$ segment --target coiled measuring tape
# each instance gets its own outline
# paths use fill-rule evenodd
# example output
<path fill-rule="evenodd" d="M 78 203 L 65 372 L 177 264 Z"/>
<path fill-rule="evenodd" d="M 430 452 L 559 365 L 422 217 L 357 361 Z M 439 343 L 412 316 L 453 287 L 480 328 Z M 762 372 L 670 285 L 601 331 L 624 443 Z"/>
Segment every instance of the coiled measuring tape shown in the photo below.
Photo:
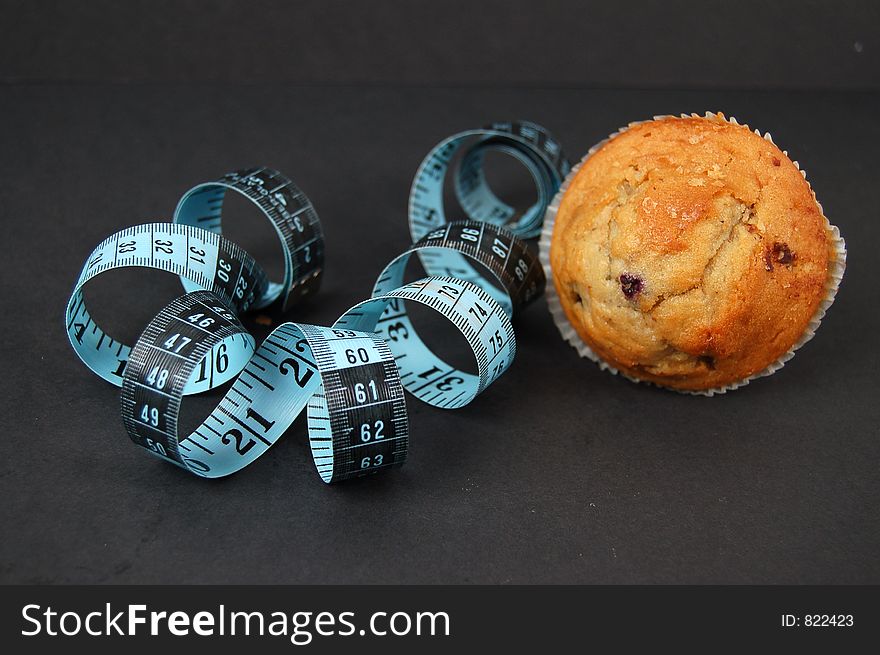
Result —
<path fill-rule="evenodd" d="M 122 385 L 122 417 L 131 440 L 157 455 L 203 477 L 219 477 L 238 471 L 265 452 L 288 428 L 295 418 L 307 407 L 310 442 L 318 472 L 326 483 L 402 464 L 407 454 L 408 430 L 404 394 L 392 354 L 383 340 L 374 334 L 284 322 L 270 334 L 245 365 L 225 396 L 202 424 L 181 440 L 176 430 L 182 392 L 204 358 L 218 346 L 247 332 L 240 322 L 210 291 L 195 291 L 174 300 L 152 320 L 132 350 Z"/>
<path fill-rule="evenodd" d="M 155 223 L 127 229 L 102 241 L 85 263 L 66 310 L 68 336 L 79 357 L 100 376 L 122 387 L 121 416 L 131 439 L 151 453 L 202 477 L 220 477 L 237 471 L 264 453 L 305 410 L 312 454 L 322 481 L 333 482 L 401 465 L 406 460 L 409 437 L 404 388 L 431 405 L 451 409 L 467 404 L 510 367 L 516 348 L 511 316 L 541 294 L 546 280 L 536 258 L 516 235 L 501 226 L 473 221 L 449 223 L 428 232 L 380 273 L 370 298 L 347 310 L 331 328 L 293 323 L 279 325 L 258 348 L 236 314 L 277 301 L 285 306 L 318 289 L 323 261 L 323 239 L 317 215 L 305 195 L 280 173 L 266 169 L 248 169 L 193 188 L 179 202 L 173 223 Z M 97 275 L 121 266 L 153 267 L 178 274 L 188 292 L 161 309 L 131 348 L 113 340 L 90 319 L 83 298 L 83 286 Z M 220 235 L 223 198 L 230 189 L 247 196 L 274 225 L 285 257 L 285 278 L 272 283 L 249 254 Z M 454 324 L 470 346 L 476 362 L 476 375 L 448 365 L 426 346 L 407 315 L 406 302 L 427 306 Z M 429 262 L 450 261 L 452 257 L 484 266 L 495 284 L 476 274 L 475 282 L 450 275 L 433 275 L 404 285 L 405 264 L 413 253 Z M 209 389 L 235 379 L 210 415 L 190 435 L 178 435 L 179 406 L 184 395 Z"/>
<path fill-rule="evenodd" d="M 443 197 L 446 178 L 456 154 L 462 152 L 454 177 L 455 196 L 469 220 L 505 227 L 521 238 L 531 238 L 539 235 L 546 209 L 571 167 L 558 141 L 543 127 L 529 121 L 505 123 L 494 123 L 483 128 L 461 132 L 445 139 L 432 149 L 421 163 L 412 184 L 409 199 L 409 228 L 414 242 L 447 223 Z M 513 157 L 525 167 L 535 182 L 538 199 L 514 221 L 516 210 L 505 203 L 494 194 L 484 174 L 484 156 L 491 151 L 502 152 Z M 419 255 L 424 269 L 430 275 L 449 275 L 471 281 L 487 289 L 499 303 L 505 304 L 504 295 L 493 292 L 476 268 L 464 257 L 454 252 L 447 252 L 437 256 Z"/>
<path fill-rule="evenodd" d="M 270 282 L 256 307 L 263 307 L 281 297 L 283 310 L 305 295 L 315 293 L 320 285 L 324 256 L 324 243 L 319 219 L 309 199 L 292 181 L 277 171 L 263 167 L 229 173 L 218 180 L 197 185 L 184 194 L 174 212 L 173 223 L 198 227 L 217 233 L 221 233 L 222 211 L 226 191 L 234 191 L 253 202 L 270 221 L 281 242 L 285 269 L 283 282 Z M 185 276 L 180 277 L 186 291 L 205 288 Z"/>
<path fill-rule="evenodd" d="M 102 378 L 118 386 L 122 383 L 123 373 L 130 358 L 130 347 L 113 339 L 92 318 L 86 306 L 82 288 L 98 275 L 123 267 L 144 267 L 175 273 L 192 285 L 213 292 L 220 302 L 237 312 L 242 312 L 262 301 L 269 284 L 265 273 L 246 251 L 219 235 L 202 229 L 168 223 L 151 223 L 122 230 L 101 242 L 94 250 L 85 263 L 67 305 L 66 322 L 68 338 L 75 351 L 86 365 Z M 201 392 L 223 383 L 238 371 L 232 366 L 220 369 L 212 369 L 187 385 L 185 394 Z M 253 340 L 240 339 L 227 345 L 236 364 L 253 348 Z"/>
<path fill-rule="evenodd" d="M 428 234 L 386 266 L 375 284 L 371 299 L 357 305 L 342 316 L 335 325 L 374 332 L 386 339 L 397 361 L 405 388 L 424 401 L 443 408 L 455 408 L 467 404 L 507 368 L 515 356 L 515 340 L 510 317 L 533 300 L 543 291 L 545 280 L 543 271 L 522 241 L 506 230 L 492 225 L 469 221 L 449 224 Z M 477 376 L 450 366 L 425 346 L 411 323 L 402 300 L 420 303 L 439 312 L 450 320 L 466 339 L 477 360 Z M 503 292 L 487 284 L 483 287 L 451 276 L 434 276 L 403 287 L 404 273 L 409 259 L 414 253 L 432 260 L 452 254 L 465 257 L 484 266 L 493 275 Z M 496 295 L 503 295 L 504 305 L 495 300 Z M 502 308 L 503 315 L 495 311 L 496 306 Z"/>

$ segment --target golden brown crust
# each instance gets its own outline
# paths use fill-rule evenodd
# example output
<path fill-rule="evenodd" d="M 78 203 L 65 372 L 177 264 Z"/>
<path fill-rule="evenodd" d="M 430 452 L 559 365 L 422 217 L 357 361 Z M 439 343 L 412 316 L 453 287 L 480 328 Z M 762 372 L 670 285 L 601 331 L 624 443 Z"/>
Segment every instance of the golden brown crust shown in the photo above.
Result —
<path fill-rule="evenodd" d="M 703 390 L 727 386 L 762 371 L 793 347 L 804 332 L 825 294 L 830 264 L 835 255 L 828 224 L 801 172 L 778 147 L 743 126 L 728 123 L 721 114 L 704 118 L 664 118 L 635 125 L 605 143 L 584 162 L 561 201 L 553 231 L 550 258 L 556 289 L 569 322 L 597 355 L 629 376 L 684 390 Z"/>

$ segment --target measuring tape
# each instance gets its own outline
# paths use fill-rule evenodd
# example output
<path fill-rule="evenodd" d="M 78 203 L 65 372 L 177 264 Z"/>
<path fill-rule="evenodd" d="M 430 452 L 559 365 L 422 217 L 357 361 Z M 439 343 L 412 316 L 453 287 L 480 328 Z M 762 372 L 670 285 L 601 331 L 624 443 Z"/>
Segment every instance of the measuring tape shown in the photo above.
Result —
<path fill-rule="evenodd" d="M 175 273 L 197 288 L 208 289 L 218 297 L 219 301 L 237 312 L 242 312 L 261 302 L 269 286 L 265 272 L 246 251 L 220 235 L 198 228 L 168 223 L 151 223 L 122 230 L 101 242 L 94 250 L 85 263 L 67 305 L 66 314 L 67 335 L 74 350 L 88 367 L 102 378 L 118 386 L 122 383 L 123 374 L 130 357 L 131 347 L 115 340 L 96 324 L 88 311 L 83 294 L 83 287 L 100 274 L 123 267 L 144 267 Z M 238 371 L 228 366 L 221 370 L 202 371 L 205 375 L 189 383 L 184 391 L 188 394 L 205 391 L 226 381 Z M 253 342 L 242 339 L 228 345 L 237 362 L 244 356 L 244 351 L 252 350 Z"/>
<path fill-rule="evenodd" d="M 176 425 L 184 389 L 208 353 L 243 336 L 250 338 L 238 318 L 209 291 L 195 291 L 174 300 L 153 319 L 135 345 L 123 377 L 121 401 L 123 421 L 132 440 L 154 454 L 203 477 L 219 477 L 238 471 L 265 452 L 289 427 L 293 420 L 307 407 L 310 444 L 318 471 L 325 482 L 332 482 L 402 464 L 407 454 L 408 430 L 404 394 L 393 356 L 384 341 L 375 334 L 289 323 L 277 327 L 243 366 L 239 375 L 211 414 L 190 434 L 180 439 Z"/>
<path fill-rule="evenodd" d="M 409 224 L 412 240 L 416 242 L 447 223 L 444 207 L 444 187 L 449 170 L 457 153 L 462 153 L 454 178 L 455 195 L 465 214 L 470 220 L 508 228 L 514 234 L 522 238 L 539 236 L 545 211 L 571 167 L 559 143 L 543 126 L 525 121 L 505 123 L 494 123 L 481 129 L 465 131 L 449 137 L 433 148 L 419 166 L 411 188 L 409 200 Z M 513 222 L 517 211 L 496 197 L 486 179 L 483 165 L 485 154 L 491 151 L 501 152 L 513 157 L 525 167 L 535 182 L 538 199 Z M 455 252 L 448 251 L 437 255 L 418 253 L 424 269 L 430 275 L 449 275 L 474 282 L 485 289 L 492 288 L 467 258 Z M 505 305 L 504 295 L 492 294 L 496 300 Z"/>
<path fill-rule="evenodd" d="M 259 308 L 270 304 L 281 296 L 283 311 L 305 295 L 315 293 L 320 285 L 324 256 L 323 234 L 318 216 L 306 195 L 289 179 L 277 171 L 263 167 L 229 173 L 218 180 L 197 185 L 184 194 L 174 212 L 173 223 L 193 226 L 217 233 L 221 233 L 222 211 L 226 191 L 234 191 L 251 201 L 269 219 L 281 242 L 285 272 L 283 282 L 271 282 L 255 307 Z M 186 291 L 206 288 L 185 276 L 180 277 Z"/>
<path fill-rule="evenodd" d="M 85 262 L 66 310 L 67 331 L 72 347 L 89 368 L 121 388 L 121 413 L 129 438 L 152 454 L 202 477 L 222 477 L 241 469 L 265 452 L 305 410 L 311 450 L 321 480 L 329 483 L 402 465 L 407 455 L 409 435 L 404 389 L 433 406 L 451 409 L 470 403 L 509 367 L 517 351 L 511 317 L 541 294 L 546 281 L 540 264 L 521 239 L 500 224 L 472 221 L 441 223 L 420 235 L 415 244 L 387 265 L 376 281 L 371 297 L 348 310 L 330 327 L 283 322 L 257 347 L 237 315 L 278 301 L 285 308 L 319 288 L 323 265 L 323 236 L 317 215 L 305 194 L 276 170 L 258 168 L 239 171 L 190 189 L 177 204 L 173 223 L 152 223 L 123 230 L 100 243 Z M 156 268 L 178 274 L 187 293 L 168 304 L 151 320 L 133 347 L 115 341 L 93 322 L 85 306 L 83 287 L 98 274 L 124 266 Z M 286 265 L 283 280 L 271 282 L 252 256 L 220 234 L 224 196 L 230 190 L 247 197 L 275 227 Z M 407 302 L 428 307 L 452 323 L 467 341 L 476 362 L 476 374 L 448 365 L 422 341 L 407 312 Z M 554 144 L 545 131 L 529 140 L 518 134 L 532 125 L 523 123 L 495 130 L 464 155 L 462 168 L 479 169 L 485 150 L 527 142 L 552 153 Z M 191 434 L 178 434 L 181 398 L 233 381 L 210 415 Z M 405 268 L 413 253 L 426 263 L 427 277 L 405 284 Z M 473 193 L 482 193 L 479 178 L 459 196 L 473 207 Z M 508 141 L 495 142 L 496 132 L 509 135 Z M 488 130 L 462 134 L 487 136 Z"/>
<path fill-rule="evenodd" d="M 456 408 L 467 404 L 510 365 L 515 354 L 515 340 L 510 317 L 538 296 L 544 289 L 545 275 L 524 242 L 505 229 L 492 225 L 468 221 L 449 224 L 428 234 L 386 266 L 375 284 L 371 299 L 356 305 L 337 321 L 336 325 L 376 333 L 385 338 L 395 356 L 405 388 L 427 403 L 444 408 Z M 450 366 L 432 352 L 419 337 L 401 300 L 419 303 L 437 311 L 453 323 L 467 341 L 476 358 L 477 376 Z M 501 289 L 484 282 L 482 287 L 469 281 L 449 276 L 434 276 L 403 286 L 405 269 L 413 253 L 433 261 L 449 255 L 461 256 L 482 265 L 493 275 Z"/>

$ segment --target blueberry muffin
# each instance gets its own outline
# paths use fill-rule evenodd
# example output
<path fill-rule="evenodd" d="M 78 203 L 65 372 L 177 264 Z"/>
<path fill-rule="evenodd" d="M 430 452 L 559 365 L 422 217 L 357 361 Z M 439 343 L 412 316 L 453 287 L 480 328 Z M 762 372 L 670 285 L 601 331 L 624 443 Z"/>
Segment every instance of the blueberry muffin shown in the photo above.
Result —
<path fill-rule="evenodd" d="M 569 180 L 555 215 L 549 258 L 554 283 L 565 317 L 594 355 L 629 377 L 684 391 L 722 390 L 778 367 L 809 336 L 837 289 L 845 252 L 838 233 L 829 224 L 799 168 L 776 145 L 746 127 L 709 113 L 706 117 L 667 117 L 633 125 L 597 147 Z"/>

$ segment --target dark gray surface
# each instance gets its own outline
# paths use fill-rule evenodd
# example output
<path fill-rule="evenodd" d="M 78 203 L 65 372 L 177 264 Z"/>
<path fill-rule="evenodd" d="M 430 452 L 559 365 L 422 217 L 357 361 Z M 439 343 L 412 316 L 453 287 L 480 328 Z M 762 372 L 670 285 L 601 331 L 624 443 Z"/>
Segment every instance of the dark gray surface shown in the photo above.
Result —
<path fill-rule="evenodd" d="M 765 93 L 642 91 L 315 88 L 194 85 L 106 86 L 0 86 L 0 217 L 3 226 L 2 423 L 0 446 L 0 582 L 497 583 L 571 582 L 880 583 L 878 387 L 877 165 L 880 95 L 864 93 Z M 128 441 L 118 416 L 118 392 L 86 370 L 67 345 L 62 318 L 67 295 L 88 252 L 106 234 L 139 222 L 169 216 L 179 195 L 190 185 L 252 162 L 269 164 L 291 175 L 315 202 L 327 233 L 327 276 L 320 297 L 288 318 L 326 324 L 368 293 L 383 264 L 408 245 L 406 202 L 410 181 L 421 158 L 435 142 L 456 131 L 496 119 L 527 117 L 551 128 L 574 157 L 623 123 L 655 114 L 719 108 L 768 131 L 804 165 L 825 209 L 849 241 L 849 267 L 837 301 L 814 339 L 780 373 L 723 397 L 695 398 L 630 383 L 598 370 L 561 341 L 541 300 L 518 320 L 519 356 L 510 371 L 470 406 L 448 413 L 408 399 L 412 434 L 409 464 L 387 475 L 327 488 L 314 471 L 300 422 L 263 459 L 229 479 L 209 483 L 149 457 Z M 122 285 L 143 277 L 111 277 L 108 288 L 128 308 L 136 291 L 155 308 L 178 292 L 174 283 Z"/>
<path fill-rule="evenodd" d="M 445 84 L 567 86 L 757 88 L 877 88 L 880 83 L 880 5 L 872 0 L 633 0 L 621 2 L 602 0 L 398 0 L 248 0 L 90 0 L 82 3 L 59 0 L 4 0 L 0 28 L 0 80 L 51 81 L 222 81 L 247 82 Z"/>

